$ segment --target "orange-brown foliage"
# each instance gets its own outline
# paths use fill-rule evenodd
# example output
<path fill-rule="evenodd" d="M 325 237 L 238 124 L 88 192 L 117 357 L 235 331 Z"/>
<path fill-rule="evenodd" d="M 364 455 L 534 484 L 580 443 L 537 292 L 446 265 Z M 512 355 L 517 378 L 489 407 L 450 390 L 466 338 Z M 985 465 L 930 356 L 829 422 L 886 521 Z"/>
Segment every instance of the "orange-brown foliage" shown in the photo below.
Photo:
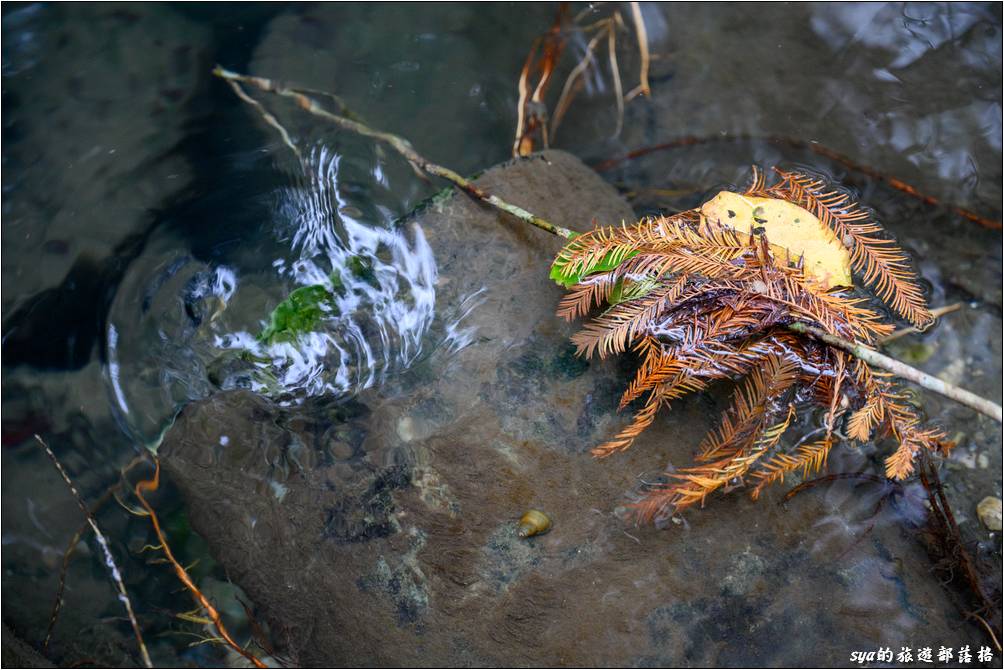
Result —
<path fill-rule="evenodd" d="M 837 439 L 839 422 L 844 421 L 846 437 L 861 442 L 888 435 L 899 444 L 886 461 L 886 476 L 899 479 L 909 476 L 918 450 L 936 448 L 942 433 L 922 426 L 912 406 L 888 378 L 825 344 L 793 333 L 786 326 L 797 321 L 867 345 L 894 329 L 853 287 L 823 290 L 804 274 L 798 263 L 776 257 L 763 233 L 743 234 L 703 219 L 694 210 L 671 216 L 647 218 L 631 226 L 599 228 L 572 239 L 554 261 L 559 272 L 576 280 L 559 306 L 558 315 L 571 321 L 601 309 L 573 338 L 580 355 L 605 357 L 633 350 L 642 360 L 622 399 L 622 408 L 644 397 L 630 424 L 592 452 L 601 458 L 626 449 L 656 420 L 659 410 L 677 398 L 704 389 L 711 381 L 744 379 L 720 425 L 703 443 L 697 466 L 667 474 L 668 483 L 652 485 L 634 508 L 641 521 L 660 518 L 705 500 L 710 493 L 748 480 L 755 499 L 767 485 L 799 471 L 803 477 L 821 468 Z M 764 174 L 756 170 L 746 194 L 783 199 L 803 207 L 832 229 L 851 250 L 852 266 L 883 301 L 916 326 L 927 326 L 932 318 L 905 253 L 883 235 L 880 225 L 845 194 L 800 173 L 777 171 L 781 181 L 768 187 Z M 781 442 L 798 406 L 815 405 L 828 410 L 820 439 L 787 447 Z"/>

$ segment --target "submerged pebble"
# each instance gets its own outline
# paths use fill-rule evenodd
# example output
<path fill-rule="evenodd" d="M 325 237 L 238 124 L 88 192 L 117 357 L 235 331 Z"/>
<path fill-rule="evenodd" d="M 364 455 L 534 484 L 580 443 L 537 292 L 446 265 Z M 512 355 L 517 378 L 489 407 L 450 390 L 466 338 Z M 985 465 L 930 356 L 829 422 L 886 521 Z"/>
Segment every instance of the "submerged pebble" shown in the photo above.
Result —
<path fill-rule="evenodd" d="M 413 440 L 415 436 L 415 427 L 414 422 L 411 417 L 405 416 L 398 420 L 396 428 L 397 436 L 404 442 L 409 442 Z"/>
<path fill-rule="evenodd" d="M 526 538 L 545 533 L 550 529 L 552 523 L 549 517 L 545 514 L 537 510 L 530 510 L 521 517 L 517 531 L 518 536 L 522 538 Z"/>
<path fill-rule="evenodd" d="M 987 496 L 977 505 L 977 513 L 982 523 L 991 531 L 1002 531 L 1002 499 L 991 496 Z"/>

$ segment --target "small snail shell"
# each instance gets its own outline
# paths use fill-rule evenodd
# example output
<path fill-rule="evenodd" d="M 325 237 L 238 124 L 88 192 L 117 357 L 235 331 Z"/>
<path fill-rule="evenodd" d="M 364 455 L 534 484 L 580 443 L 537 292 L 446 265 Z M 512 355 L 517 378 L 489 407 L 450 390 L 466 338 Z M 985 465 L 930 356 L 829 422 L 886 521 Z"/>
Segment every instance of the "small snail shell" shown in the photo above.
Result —
<path fill-rule="evenodd" d="M 530 510 L 523 515 L 519 522 L 517 533 L 520 538 L 526 538 L 545 533 L 551 528 L 551 521 L 549 517 L 542 512 L 535 510 Z"/>

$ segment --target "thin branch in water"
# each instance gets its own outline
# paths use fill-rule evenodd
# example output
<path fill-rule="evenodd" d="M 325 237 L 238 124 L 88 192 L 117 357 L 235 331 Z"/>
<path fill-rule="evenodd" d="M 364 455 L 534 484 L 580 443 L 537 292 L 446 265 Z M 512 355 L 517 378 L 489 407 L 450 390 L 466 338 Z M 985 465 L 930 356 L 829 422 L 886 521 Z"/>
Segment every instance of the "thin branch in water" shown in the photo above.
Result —
<path fill-rule="evenodd" d="M 626 95 L 627 102 L 639 95 L 650 96 L 651 92 L 648 78 L 649 74 L 650 60 L 647 31 L 640 7 L 639 2 L 631 2 L 632 16 L 635 28 L 641 61 L 638 86 Z"/>
<path fill-rule="evenodd" d="M 218 611 L 196 585 L 185 569 L 176 559 L 161 528 L 158 517 L 152 507 L 143 495 L 144 491 L 156 491 L 159 486 L 159 461 L 156 461 L 153 479 L 139 481 L 134 488 L 134 493 L 148 515 L 162 550 L 175 572 L 176 576 L 193 596 L 198 604 L 203 608 L 219 634 L 221 640 L 259 668 L 267 668 L 265 664 L 253 654 L 237 643 L 231 636 L 227 630 Z"/>
<path fill-rule="evenodd" d="M 673 189 L 641 187 L 632 188 L 631 186 L 623 182 L 615 182 L 614 184 L 623 197 L 630 202 L 638 200 L 639 198 L 646 197 L 653 199 L 672 199 L 701 194 L 707 192 L 706 188 L 693 186 L 686 188 L 679 188 Z"/>
<path fill-rule="evenodd" d="M 585 53 L 581 59 L 567 77 L 560 96 L 555 106 L 555 110 L 551 120 L 550 137 L 554 141 L 558 127 L 571 104 L 580 81 L 580 78 L 592 62 L 594 52 L 599 41 L 603 36 L 603 32 L 598 32 L 587 44 Z"/>
<path fill-rule="evenodd" d="M 788 502 L 793 498 L 803 492 L 818 485 L 835 481 L 849 479 L 853 479 L 867 481 L 885 486 L 893 485 L 901 488 L 901 485 L 893 480 L 867 473 L 860 472 L 858 473 L 838 473 L 821 476 L 804 482 L 794 487 L 785 494 L 779 504 L 784 504 Z"/>
<path fill-rule="evenodd" d="M 575 235 L 571 230 L 554 224 L 498 197 L 489 193 L 450 169 L 428 161 L 417 152 L 408 140 L 393 134 L 375 130 L 357 121 L 333 113 L 325 109 L 314 99 L 296 90 L 282 86 L 271 80 L 264 78 L 238 74 L 217 66 L 212 73 L 225 80 L 246 83 L 264 91 L 292 99 L 304 111 L 333 123 L 343 129 L 386 144 L 395 150 L 415 168 L 449 181 L 472 196 L 531 225 L 567 239 Z"/>
<path fill-rule="evenodd" d="M 967 209 L 943 202 L 935 197 L 924 194 L 911 185 L 893 176 L 883 174 L 878 170 L 856 162 L 842 154 L 817 143 L 809 142 L 804 145 L 815 153 L 826 157 L 852 170 L 886 183 L 892 188 L 908 195 L 930 206 L 943 206 L 960 216 L 983 227 L 994 230 L 1002 230 L 1001 222 L 992 220 L 981 216 Z"/>
<path fill-rule="evenodd" d="M 153 666 L 129 597 L 121 577 L 121 573 L 111 552 L 109 543 L 97 524 L 96 520 L 71 479 L 54 453 L 46 443 L 39 435 L 35 433 L 34 438 L 40 444 L 70 490 L 93 532 L 102 552 L 106 567 L 118 592 L 118 598 L 125 609 L 134 633 L 143 663 L 148 669 Z"/>
<path fill-rule="evenodd" d="M 266 110 L 258 101 L 252 98 L 245 92 L 237 81 L 231 80 L 227 80 L 227 82 L 238 97 L 245 102 L 253 107 L 260 115 L 266 123 L 276 129 L 285 144 L 294 154 L 301 163 L 303 163 L 303 158 L 299 150 L 286 130 L 271 113 Z"/>
<path fill-rule="evenodd" d="M 51 611 L 46 633 L 42 647 L 43 653 L 47 650 L 56 624 L 63 605 L 67 574 L 72 555 L 90 526 L 85 518 L 65 548 L 61 565 L 57 590 Z M 120 486 L 116 484 L 108 489 L 94 504 L 92 514 L 97 512 Z"/>
<path fill-rule="evenodd" d="M 588 15 L 597 13 L 600 8 L 607 3 L 605 2 L 596 2 L 594 3 L 589 3 L 575 15 L 572 21 L 573 25 L 579 25 Z"/>
<path fill-rule="evenodd" d="M 898 330 L 885 337 L 878 340 L 878 345 L 883 345 L 889 342 L 893 341 L 910 334 L 922 332 L 914 326 L 910 326 Z M 930 312 L 933 317 L 938 318 L 952 312 L 959 310 L 963 305 L 962 303 L 955 303 L 953 304 L 931 309 Z"/>
<path fill-rule="evenodd" d="M 833 335 L 817 327 L 799 322 L 787 325 L 789 329 L 797 333 L 810 335 L 832 346 L 839 348 L 872 365 L 887 370 L 897 376 L 911 381 L 924 388 L 949 398 L 978 411 L 994 419 L 999 423 L 1004 422 L 1002 415 L 1002 407 L 973 393 L 948 383 L 858 343 Z"/>
<path fill-rule="evenodd" d="M 610 64 L 614 84 L 617 106 L 617 121 L 613 137 L 618 137 L 621 132 L 623 124 L 624 108 L 624 99 L 622 86 L 616 54 L 616 45 L 615 28 L 613 24 L 608 32 L 608 48 Z M 615 16 L 619 17 L 619 13 Z"/>
<path fill-rule="evenodd" d="M 988 622 L 982 617 L 974 613 L 968 615 L 982 625 L 990 637 L 999 654 L 1002 650 L 1001 642 L 998 640 L 997 635 Z"/>
<path fill-rule="evenodd" d="M 543 42 L 543 57 L 540 67 L 541 75 L 530 101 L 541 108 L 545 107 L 544 97 L 550 85 L 552 77 L 564 48 L 564 38 L 562 34 L 562 27 L 566 17 L 568 9 L 567 3 L 562 3 L 554 22 Z M 541 130 L 543 143 L 546 149 L 549 145 L 549 137 L 545 111 L 542 118 L 538 119 L 538 124 Z"/>
<path fill-rule="evenodd" d="M 762 141 L 770 144 L 783 145 L 806 150 L 829 159 L 853 171 L 886 183 L 891 187 L 930 206 L 941 206 L 964 218 L 990 230 L 1002 230 L 1001 222 L 987 218 L 962 207 L 942 202 L 938 199 L 920 192 L 914 187 L 895 177 L 887 175 L 872 167 L 855 162 L 848 157 L 819 143 L 783 136 L 757 136 L 746 134 L 701 137 L 689 136 L 633 150 L 621 156 L 602 161 L 592 166 L 595 171 L 604 172 L 628 161 L 661 151 L 706 144 L 745 141 Z"/>
<path fill-rule="evenodd" d="M 47 650 L 57 621 L 63 605 L 63 596 L 65 591 L 66 577 L 71 557 L 76 547 L 89 527 L 89 523 L 85 520 L 72 537 L 64 551 L 60 570 L 58 586 L 51 611 L 46 633 L 42 646 L 43 655 Z"/>
<path fill-rule="evenodd" d="M 257 620 L 251 607 L 239 597 L 236 598 L 242 607 L 251 629 L 252 639 L 254 643 L 268 655 L 273 657 L 277 655 L 276 651 L 269 640 L 267 635 Z"/>
<path fill-rule="evenodd" d="M 347 118 L 363 123 L 363 119 L 353 112 L 349 108 L 340 96 L 330 92 L 318 89 L 303 87 L 296 87 L 292 90 L 309 95 L 316 95 L 328 98 L 334 102 L 339 107 L 339 113 Z"/>

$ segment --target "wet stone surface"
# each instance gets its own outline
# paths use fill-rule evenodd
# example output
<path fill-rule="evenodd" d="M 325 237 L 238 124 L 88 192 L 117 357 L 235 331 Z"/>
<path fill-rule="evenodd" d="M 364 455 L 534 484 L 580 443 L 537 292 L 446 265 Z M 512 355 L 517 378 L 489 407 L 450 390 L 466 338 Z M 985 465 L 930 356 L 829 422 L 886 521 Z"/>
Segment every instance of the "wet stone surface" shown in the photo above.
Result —
<path fill-rule="evenodd" d="M 609 516 L 639 480 L 688 463 L 700 437 L 728 399 L 724 388 L 677 404 L 631 453 L 594 465 L 587 450 L 627 421 L 614 408 L 632 361 L 598 365 L 568 356 L 567 328 L 552 316 L 558 292 L 542 279 L 555 241 L 516 225 L 503 228 L 447 197 L 429 201 L 419 220 L 436 224 L 437 313 L 487 285 L 466 359 L 439 352 L 360 398 L 286 410 L 246 397 L 221 396 L 189 407 L 173 435 L 177 479 L 187 481 L 190 514 L 227 566 L 214 564 L 170 485 L 155 500 L 175 551 L 242 641 L 251 636 L 231 578 L 249 586 L 274 624 L 276 644 L 307 663 L 447 662 L 463 665 L 553 663 L 846 665 L 851 648 L 980 644 L 986 633 L 962 623 L 956 603 L 933 587 L 930 559 L 917 549 L 918 489 L 884 500 L 882 487 L 850 481 L 817 487 L 779 509 L 780 489 L 756 506 L 741 497 L 717 498 L 665 532 L 633 528 Z M 507 5 L 180 5 L 3 4 L 3 566 L 4 666 L 33 664 L 46 632 L 64 549 L 82 520 L 74 501 L 32 436 L 43 434 L 94 506 L 142 444 L 155 444 L 178 404 L 248 380 L 249 363 L 221 357 L 208 332 L 259 331 L 261 320 L 297 284 L 270 263 L 302 258 L 289 238 L 320 203 L 319 220 L 341 226 L 349 217 L 376 231 L 433 191 L 384 147 L 318 122 L 281 98 L 259 97 L 291 131 L 313 168 L 341 167 L 330 180 L 311 179 L 268 125 L 209 72 L 213 64 L 336 93 L 370 125 L 407 136 L 429 158 L 468 174 L 507 157 L 514 136 L 518 73 L 533 41 L 554 20 L 555 5 L 527 5 L 515 22 Z M 742 184 L 751 165 L 809 166 L 856 190 L 916 261 L 933 305 L 966 303 L 925 334 L 905 338 L 886 350 L 997 402 L 1001 400 L 1001 236 L 809 150 L 816 143 L 943 200 L 1000 221 L 1001 5 L 991 3 L 738 5 L 727 13 L 712 5 L 642 3 L 652 55 L 652 95 L 629 102 L 618 134 L 613 84 L 603 54 L 552 141 L 594 164 L 685 135 L 716 140 L 658 151 L 603 171 L 640 213 L 691 208 L 724 183 Z M 200 627 L 175 618 L 193 605 L 172 574 L 141 548 L 154 541 L 148 521 L 107 503 L 95 512 L 118 558 L 156 666 L 227 664 L 219 646 L 189 644 Z M 135 642 L 93 540 L 79 543 L 68 568 L 66 600 L 46 656 L 58 665 L 136 666 Z M 959 443 L 940 473 L 967 545 L 990 566 L 1000 565 L 1001 534 L 979 520 L 979 502 L 1002 493 L 1000 426 L 932 394 L 921 393 L 924 410 Z M 567 184 L 528 203 L 581 230 L 612 196 L 582 174 L 585 196 Z M 551 533 L 522 543 L 513 536 L 517 518 L 534 506 L 556 519 Z M 828 471 L 881 473 L 881 460 L 871 451 L 834 453 Z M 624 89 L 635 85 L 638 65 L 628 12 L 617 42 Z M 235 268 L 240 285 L 225 309 L 201 288 L 223 266 Z M 586 42 L 569 42 L 549 95 L 552 104 Z M 388 311 L 368 301 L 358 320 L 374 345 L 367 318 Z M 614 9 L 594 3 L 590 21 Z M 124 398 L 132 409 L 127 422 L 116 409 Z M 229 454 L 213 445 L 229 432 Z M 325 204 L 324 191 L 349 200 Z M 613 221 L 625 209 L 609 200 Z"/>
<path fill-rule="evenodd" d="M 445 12 L 430 12 L 428 7 L 403 5 L 315 4 L 291 6 L 269 24 L 247 68 L 254 73 L 317 90 L 337 92 L 348 109 L 372 127 L 406 134 L 428 159 L 464 172 L 483 169 L 508 155 L 513 133 L 511 112 L 515 104 L 513 78 L 526 58 L 521 48 L 513 49 L 512 45 L 529 45 L 554 18 L 555 8 L 544 3 L 522 7 L 520 21 L 503 20 L 507 10 L 499 8 L 497 13 L 472 6 L 456 6 Z M 274 105 L 278 118 L 301 138 L 318 136 L 318 125 L 291 111 L 293 105 Z M 492 38 L 487 40 L 477 27 L 490 25 Z M 360 26 L 379 26 L 380 30 L 360 30 Z"/>
<path fill-rule="evenodd" d="M 582 362 L 571 356 L 566 342 L 573 328 L 552 316 L 561 292 L 545 279 L 558 242 L 455 195 L 439 199 L 416 215 L 438 259 L 437 313 L 449 312 L 478 290 L 477 306 L 463 323 L 475 331 L 470 345 L 455 352 L 440 350 L 406 373 L 354 398 L 358 410 L 337 415 L 305 406 L 281 407 L 245 391 L 223 392 L 185 407 L 159 449 L 164 471 L 185 498 L 192 526 L 269 623 L 277 646 L 298 664 L 421 665 L 846 665 L 851 651 L 878 647 L 974 644 L 981 633 L 963 620 L 931 573 L 929 559 L 903 518 L 920 503 L 907 496 L 892 505 L 883 486 L 851 481 L 813 490 L 781 507 L 777 489 L 755 504 L 740 493 L 715 499 L 667 529 L 635 528 L 614 514 L 626 494 L 670 464 L 686 465 L 726 400 L 722 390 L 677 402 L 627 453 L 597 462 L 586 452 L 628 419 L 615 413 L 617 394 L 628 377 L 622 361 Z M 579 229 L 634 217 L 612 189 L 570 155 L 550 152 L 486 171 L 479 184 L 549 219 Z M 516 520 L 529 508 L 544 510 L 555 523 L 549 533 L 524 540 L 516 537 Z M 878 462 L 868 449 L 833 454 L 831 472 L 856 471 Z"/>

